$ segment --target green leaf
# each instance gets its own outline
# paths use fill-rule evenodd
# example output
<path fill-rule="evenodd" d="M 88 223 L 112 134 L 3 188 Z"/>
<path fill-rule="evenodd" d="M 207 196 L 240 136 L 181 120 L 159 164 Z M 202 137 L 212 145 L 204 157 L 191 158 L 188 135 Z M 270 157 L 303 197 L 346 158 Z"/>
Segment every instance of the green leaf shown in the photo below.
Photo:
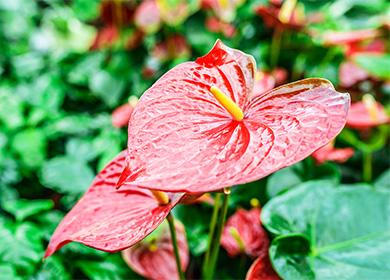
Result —
<path fill-rule="evenodd" d="M 19 127 L 23 125 L 24 121 L 23 112 L 24 107 L 22 101 L 16 96 L 11 95 L 8 90 L 0 88 L 0 124 L 2 123 L 10 129 L 14 129 Z"/>
<path fill-rule="evenodd" d="M 357 64 L 371 74 L 378 78 L 386 80 L 390 79 L 390 54 L 380 55 L 361 54 L 355 56 L 354 59 Z"/>
<path fill-rule="evenodd" d="M 125 81 L 117 78 L 112 74 L 106 71 L 102 70 L 92 76 L 90 80 L 89 86 L 92 92 L 102 99 L 108 107 L 114 107 L 116 104 L 117 106 L 125 87 Z"/>
<path fill-rule="evenodd" d="M 80 194 L 86 190 L 89 186 L 93 180 L 94 174 L 88 164 L 83 161 L 73 157 L 67 156 L 59 156 L 61 157 L 56 157 L 49 160 L 42 166 L 40 177 L 40 180 L 43 185 L 56 191 L 60 193 Z"/>
<path fill-rule="evenodd" d="M 210 209 L 204 205 L 177 205 L 173 210 L 174 215 L 185 225 L 186 233 L 190 251 L 195 256 L 199 256 L 205 252 L 207 248 L 208 238 L 208 228 L 210 216 Z"/>
<path fill-rule="evenodd" d="M 53 279 L 64 280 L 69 280 L 72 278 L 69 274 L 67 269 L 57 256 L 52 256 L 49 258 L 44 260 L 43 264 L 40 268 L 36 274 L 32 279 L 37 280 Z"/>
<path fill-rule="evenodd" d="M 290 189 L 306 181 L 313 180 L 329 180 L 335 183 L 339 183 L 341 178 L 341 172 L 339 168 L 336 164 L 329 162 L 325 163 L 321 165 L 316 165 L 314 161 L 310 158 L 308 158 L 303 161 L 293 165 L 280 170 L 272 174 L 269 178 L 267 184 L 267 197 L 273 197 Z"/>
<path fill-rule="evenodd" d="M 8 200 L 3 203 L 3 208 L 7 211 L 15 216 L 16 220 L 21 221 L 29 217 L 51 209 L 55 206 L 52 200 L 34 200 L 20 199 L 18 200 Z"/>
<path fill-rule="evenodd" d="M 303 181 L 299 173 L 299 170 L 297 170 L 297 165 L 292 165 L 294 166 L 287 167 L 276 172 L 272 174 L 269 178 L 267 182 L 267 193 L 268 197 L 273 197 L 277 195 L 279 193 L 281 193 L 299 184 Z"/>
<path fill-rule="evenodd" d="M 95 159 L 99 153 L 100 152 L 95 149 L 94 150 L 93 142 L 91 139 L 71 138 L 66 144 L 66 151 L 67 155 L 77 158 L 81 160 L 88 161 Z"/>
<path fill-rule="evenodd" d="M 35 270 L 34 265 L 41 261 L 43 254 L 43 247 L 41 241 L 40 229 L 29 223 L 17 224 L 18 225 L 13 224 L 9 221 L 0 220 L 0 263 L 5 263 L 13 266 L 17 270 L 19 275 L 29 275 Z"/>
<path fill-rule="evenodd" d="M 11 145 L 12 149 L 19 155 L 23 164 L 32 169 L 36 168 L 41 166 L 46 157 L 46 152 L 47 144 L 46 137 L 42 130 L 30 128 L 19 132 L 15 135 Z"/>
<path fill-rule="evenodd" d="M 91 279 L 98 280 L 105 280 L 138 279 L 139 277 L 127 267 L 126 263 L 122 260 L 119 254 L 114 255 L 108 255 L 105 259 L 94 261 L 86 260 L 78 261 L 76 264 L 87 277 Z"/>
<path fill-rule="evenodd" d="M 390 169 L 388 169 L 379 176 L 374 183 L 374 187 L 377 189 L 384 190 L 389 190 L 390 192 Z"/>
<path fill-rule="evenodd" d="M 333 183 L 325 181 L 313 181 L 301 185 L 283 194 L 272 199 L 263 209 L 261 217 L 264 226 L 276 236 L 272 244 L 270 251 L 271 260 L 278 274 L 284 279 L 387 279 L 390 274 L 390 263 L 386 260 L 390 258 L 390 199 L 390 193 L 379 192 L 367 187 L 336 187 Z"/>
<path fill-rule="evenodd" d="M 17 276 L 15 268 L 12 265 L 8 264 L 0 264 L 0 280 L 7 280 L 11 279 L 16 280 L 22 279 L 22 278 Z"/>
<path fill-rule="evenodd" d="M 68 79 L 70 83 L 81 85 L 88 85 L 89 80 L 100 68 L 105 56 L 103 52 L 93 52 L 86 55 L 79 57 L 75 63 L 72 63 L 72 67 L 68 73 Z"/>

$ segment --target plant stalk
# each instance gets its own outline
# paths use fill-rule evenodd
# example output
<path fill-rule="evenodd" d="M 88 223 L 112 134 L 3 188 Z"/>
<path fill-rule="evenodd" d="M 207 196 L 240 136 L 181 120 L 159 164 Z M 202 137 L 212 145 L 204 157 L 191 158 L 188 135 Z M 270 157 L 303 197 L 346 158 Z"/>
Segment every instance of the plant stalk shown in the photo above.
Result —
<path fill-rule="evenodd" d="M 363 180 L 366 182 L 370 182 L 372 178 L 372 153 L 370 152 L 363 152 Z"/>
<path fill-rule="evenodd" d="M 224 192 L 223 201 L 220 213 L 218 219 L 217 226 L 213 240 L 208 263 L 206 264 L 207 266 L 204 279 L 207 280 L 212 280 L 214 276 L 215 269 L 218 257 L 220 245 L 220 242 L 222 231 L 224 227 L 226 217 L 228 208 L 228 201 L 230 193 L 230 189 L 225 187 Z"/>
<path fill-rule="evenodd" d="M 280 28 L 276 27 L 273 33 L 271 44 L 270 61 L 270 65 L 272 70 L 273 69 L 277 66 L 279 58 L 281 43 L 282 35 L 283 31 Z"/>
<path fill-rule="evenodd" d="M 167 217 L 167 219 L 169 226 L 172 242 L 174 251 L 177 268 L 180 280 L 185 280 L 184 274 L 182 269 L 181 264 L 180 258 L 178 245 L 177 241 L 176 232 L 173 215 L 170 212 Z"/>
<path fill-rule="evenodd" d="M 203 275 L 205 275 L 207 271 L 207 266 L 209 262 L 211 247 L 212 247 L 212 243 L 217 222 L 217 219 L 220 206 L 220 202 L 222 194 L 221 193 L 217 193 L 214 202 L 214 206 L 212 215 L 209 228 L 208 245 L 204 260 L 202 269 Z"/>

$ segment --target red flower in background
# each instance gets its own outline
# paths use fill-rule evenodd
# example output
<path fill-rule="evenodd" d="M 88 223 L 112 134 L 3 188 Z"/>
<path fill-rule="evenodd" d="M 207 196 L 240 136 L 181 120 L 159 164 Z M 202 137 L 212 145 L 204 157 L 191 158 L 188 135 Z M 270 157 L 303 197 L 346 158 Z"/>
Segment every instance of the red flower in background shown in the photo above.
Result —
<path fill-rule="evenodd" d="M 190 56 L 190 48 L 186 40 L 182 35 L 177 34 L 169 37 L 164 41 L 156 44 L 152 52 L 152 56 L 156 59 L 162 62 L 172 60 L 176 58 L 185 58 Z"/>
<path fill-rule="evenodd" d="M 134 19 L 134 21 L 137 27 L 141 30 L 146 33 L 153 33 L 157 31 L 160 27 L 162 22 L 161 23 L 160 11 L 155 0 L 145 0 L 141 2 L 141 3 L 137 8 L 135 12 Z"/>
<path fill-rule="evenodd" d="M 340 64 L 339 73 L 340 85 L 343 87 L 350 87 L 361 81 L 363 81 L 369 78 L 370 74 L 365 70 L 361 68 L 352 61 L 346 61 Z"/>
<path fill-rule="evenodd" d="M 299 30 L 303 28 L 308 22 L 305 16 L 304 9 L 303 5 L 297 5 L 297 1 L 293 0 L 288 0 L 282 3 L 282 1 L 271 1 L 270 5 L 261 5 L 256 7 L 255 11 L 263 20 L 266 26 L 270 28 L 284 29 Z"/>
<path fill-rule="evenodd" d="M 128 125 L 129 120 L 135 106 L 139 99 L 134 96 L 132 96 L 127 103 L 122 105 L 115 109 L 112 113 L 112 123 L 114 127 L 120 128 Z"/>
<path fill-rule="evenodd" d="M 224 22 L 215 17 L 210 17 L 206 19 L 206 23 L 205 24 L 207 29 L 212 32 L 225 34 L 224 35 L 225 37 L 229 38 L 233 37 L 236 31 L 235 27 L 232 24 Z"/>
<path fill-rule="evenodd" d="M 381 34 L 378 30 L 374 29 L 360 29 L 362 30 L 342 31 L 329 31 L 324 33 L 322 37 L 323 40 L 325 45 L 332 46 L 338 45 L 345 46 L 347 45 L 359 43 L 365 40 L 370 40 L 376 38 Z"/>
<path fill-rule="evenodd" d="M 343 47 L 345 55 L 347 59 L 340 65 L 339 72 L 340 85 L 344 87 L 351 87 L 357 83 L 366 80 L 372 76 L 369 73 L 356 64 L 354 60 L 358 55 L 369 53 L 373 55 L 380 55 L 386 52 L 386 42 L 378 38 L 381 34 L 380 30 L 372 29 L 363 29 L 365 30 L 343 31 L 334 31 L 326 32 L 322 37 L 325 45 L 332 46 L 337 45 Z"/>
<path fill-rule="evenodd" d="M 133 1 L 102 1 L 100 5 L 100 18 L 103 23 L 107 25 L 114 25 L 118 27 L 128 25 L 133 22 L 133 17 L 136 5 Z"/>
<path fill-rule="evenodd" d="M 179 279 L 173 247 L 172 241 L 167 223 L 165 222 L 160 225 L 158 229 L 142 241 L 122 252 L 123 258 L 132 270 L 146 278 L 156 280 L 168 280 Z M 184 227 L 180 222 L 176 221 L 175 224 L 177 240 L 182 269 L 185 271 L 189 262 L 189 252 Z"/>
<path fill-rule="evenodd" d="M 268 251 L 269 243 L 268 237 L 264 229 L 262 228 L 260 220 L 260 208 L 254 208 L 250 210 L 239 209 L 228 219 L 223 230 L 221 240 L 221 244 L 231 257 L 244 253 L 250 256 L 255 257 L 265 254 Z"/>
<path fill-rule="evenodd" d="M 255 75 L 255 79 L 253 89 L 254 96 L 263 94 L 268 91 L 274 88 L 276 83 L 275 79 L 272 74 L 260 71 L 257 71 Z"/>
<path fill-rule="evenodd" d="M 151 191 L 128 185 L 117 191 L 115 187 L 125 164 L 125 160 L 126 152 L 124 151 L 109 163 L 97 176 L 89 189 L 85 194 L 65 217 L 55 231 L 46 250 L 45 257 L 48 257 L 63 246 L 72 241 L 76 241 L 93 248 L 109 252 L 114 252 L 122 250 L 135 244 L 144 238 L 155 229 L 163 221 L 170 211 L 179 201 L 184 194 L 167 194 L 170 199 L 169 203 L 160 205 Z"/>
<path fill-rule="evenodd" d="M 278 280 L 280 279 L 276 272 L 274 270 L 271 264 L 268 253 L 264 254 L 256 259 L 252 265 L 247 273 L 245 280 Z"/>
<path fill-rule="evenodd" d="M 317 164 L 321 164 L 327 161 L 332 161 L 340 163 L 342 163 L 346 161 L 353 156 L 354 152 L 354 148 L 335 148 L 334 145 L 334 141 L 331 141 L 326 145 L 315 151 L 312 155 Z"/>
<path fill-rule="evenodd" d="M 95 50 L 99 49 L 112 47 L 115 44 L 119 38 L 119 32 L 116 26 L 112 25 L 110 25 L 104 27 L 98 31 L 90 48 L 91 50 Z"/>
<path fill-rule="evenodd" d="M 120 183 L 137 185 L 160 190 L 181 191 L 192 193 L 206 192 L 259 179 L 279 169 L 301 160 L 334 138 L 344 126 L 349 103 L 349 95 L 336 92 L 330 82 L 322 79 L 308 79 L 289 84 L 252 98 L 255 68 L 254 58 L 239 51 L 227 47 L 218 41 L 209 53 L 193 62 L 188 62 L 178 65 L 167 73 L 143 94 L 132 115 L 129 124 L 128 155 L 126 167 Z"/>
<path fill-rule="evenodd" d="M 356 102 L 352 104 L 348 113 L 347 121 L 346 126 L 357 129 L 366 129 L 378 126 L 384 124 L 389 123 L 390 119 L 383 107 L 380 103 L 376 102 L 374 98 L 371 95 L 367 94 L 363 96 L 363 100 L 359 102 Z"/>

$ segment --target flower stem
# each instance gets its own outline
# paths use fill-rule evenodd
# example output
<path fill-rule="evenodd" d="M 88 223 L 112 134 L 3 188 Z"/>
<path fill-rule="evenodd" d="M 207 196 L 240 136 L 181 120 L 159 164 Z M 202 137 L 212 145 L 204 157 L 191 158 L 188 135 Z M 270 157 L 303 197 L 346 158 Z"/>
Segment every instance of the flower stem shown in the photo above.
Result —
<path fill-rule="evenodd" d="M 182 269 L 181 264 L 180 258 L 178 245 L 177 241 L 176 232 L 173 215 L 170 212 L 167 217 L 167 219 L 169 226 L 172 242 L 175 256 L 177 268 L 180 280 L 184 280 L 185 279 L 184 274 Z"/>
<path fill-rule="evenodd" d="M 274 69 L 277 65 L 279 57 L 280 50 L 281 44 L 282 34 L 283 32 L 280 28 L 276 27 L 273 34 L 272 39 L 271 45 L 270 62 L 271 69 Z"/>
<path fill-rule="evenodd" d="M 216 227 L 218 214 L 220 206 L 220 202 L 222 194 L 221 193 L 217 193 L 215 198 L 213 211 L 209 228 L 209 232 L 208 245 L 202 269 L 203 275 L 205 275 L 207 271 L 207 266 L 209 262 L 211 247 L 212 247 L 212 243 L 214 236 L 215 229 Z"/>
<path fill-rule="evenodd" d="M 213 279 L 215 270 L 215 267 L 217 262 L 220 245 L 220 241 L 222 232 L 224 226 L 228 208 L 228 200 L 230 193 L 230 189 L 226 188 L 224 190 L 224 194 L 223 201 L 219 217 L 218 218 L 217 226 L 211 248 L 209 262 L 207 263 L 207 267 L 204 279 L 209 280 Z"/>
<path fill-rule="evenodd" d="M 372 178 L 372 153 L 370 152 L 363 152 L 363 180 L 366 182 L 370 182 Z"/>

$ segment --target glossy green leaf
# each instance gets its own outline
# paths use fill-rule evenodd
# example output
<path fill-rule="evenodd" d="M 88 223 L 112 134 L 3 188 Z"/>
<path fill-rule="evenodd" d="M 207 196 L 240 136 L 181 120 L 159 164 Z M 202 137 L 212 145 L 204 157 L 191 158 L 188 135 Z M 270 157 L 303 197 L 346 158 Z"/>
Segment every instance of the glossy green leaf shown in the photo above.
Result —
<path fill-rule="evenodd" d="M 381 55 L 359 54 L 354 57 L 354 59 L 358 65 L 370 73 L 374 76 L 385 80 L 390 78 L 390 54 Z"/>
<path fill-rule="evenodd" d="M 15 135 L 11 145 L 12 149 L 19 155 L 21 160 L 23 164 L 30 168 L 36 168 L 41 166 L 46 157 L 46 153 L 47 143 L 46 137 L 42 130 L 36 129 L 31 128 L 31 129 L 22 130 Z"/>
<path fill-rule="evenodd" d="M 93 180 L 94 174 L 90 167 L 85 162 L 73 157 L 65 156 L 59 156 L 51 159 L 44 163 L 42 167 L 40 177 L 41 183 L 45 186 L 54 190 L 60 193 L 80 194 L 86 190 L 89 186 Z"/>
<path fill-rule="evenodd" d="M 94 93 L 104 101 L 107 106 L 112 107 L 118 104 L 120 98 L 125 88 L 125 84 L 123 80 L 119 79 L 115 76 L 109 72 L 105 71 L 100 71 L 92 76 L 90 80 L 89 86 L 92 92 Z"/>
<path fill-rule="evenodd" d="M 390 192 L 390 169 L 384 171 L 376 180 L 374 183 L 374 187 L 377 189 L 384 190 L 389 190 Z"/>
<path fill-rule="evenodd" d="M 276 237 L 272 243 L 270 254 L 274 267 L 283 279 L 387 279 L 390 274 L 390 265 L 388 261 L 390 255 L 390 193 L 379 192 L 367 187 L 336 187 L 328 181 L 313 181 L 301 185 L 271 200 L 263 209 L 261 218 L 266 228 Z"/>
<path fill-rule="evenodd" d="M 32 200 L 20 199 L 18 200 L 8 200 L 3 203 L 3 208 L 7 211 L 15 216 L 16 220 L 21 221 L 29 217 L 51 209 L 55 206 L 52 200 Z"/>
<path fill-rule="evenodd" d="M 16 225 L 11 223 L 10 221 L 0 220 L 0 263 L 5 263 L 13 266 L 20 275 L 29 275 L 35 270 L 34 265 L 41 261 L 43 254 L 43 247 L 41 241 L 40 229 L 29 223 L 20 224 Z"/>

